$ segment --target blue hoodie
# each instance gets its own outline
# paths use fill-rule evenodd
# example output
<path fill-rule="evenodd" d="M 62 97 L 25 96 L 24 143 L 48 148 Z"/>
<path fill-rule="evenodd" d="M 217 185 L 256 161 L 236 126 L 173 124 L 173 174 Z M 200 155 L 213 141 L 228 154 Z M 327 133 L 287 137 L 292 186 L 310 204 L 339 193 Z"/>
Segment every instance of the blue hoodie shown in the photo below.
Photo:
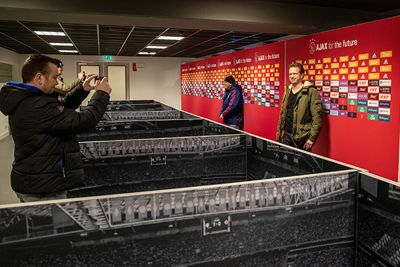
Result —
<path fill-rule="evenodd" d="M 224 124 L 231 125 L 239 125 L 243 123 L 243 102 L 242 87 L 237 84 L 233 84 L 230 89 L 225 89 L 225 92 L 223 100 L 223 104 L 221 109 L 220 114 L 223 114 L 224 118 L 223 120 Z"/>

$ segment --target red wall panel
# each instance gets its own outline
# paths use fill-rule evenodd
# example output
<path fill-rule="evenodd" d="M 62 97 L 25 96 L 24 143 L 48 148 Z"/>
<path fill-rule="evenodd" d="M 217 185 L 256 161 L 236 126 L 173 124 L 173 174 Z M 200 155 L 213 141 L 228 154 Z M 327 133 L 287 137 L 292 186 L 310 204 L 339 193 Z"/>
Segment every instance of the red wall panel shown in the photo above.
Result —
<path fill-rule="evenodd" d="M 306 68 L 306 79 L 314 82 L 322 97 L 324 105 L 324 116 L 322 132 L 312 152 L 370 170 L 370 172 L 394 181 L 398 181 L 399 153 L 399 131 L 400 69 L 400 36 L 397 31 L 400 27 L 400 17 L 387 19 L 326 32 L 224 55 L 182 65 L 181 73 L 182 81 L 182 109 L 195 114 L 220 122 L 219 115 L 223 94 L 222 82 L 225 76 L 232 74 L 244 90 L 244 131 L 275 140 L 275 136 L 284 84 L 287 73 L 287 66 L 294 61 L 300 61 Z"/>

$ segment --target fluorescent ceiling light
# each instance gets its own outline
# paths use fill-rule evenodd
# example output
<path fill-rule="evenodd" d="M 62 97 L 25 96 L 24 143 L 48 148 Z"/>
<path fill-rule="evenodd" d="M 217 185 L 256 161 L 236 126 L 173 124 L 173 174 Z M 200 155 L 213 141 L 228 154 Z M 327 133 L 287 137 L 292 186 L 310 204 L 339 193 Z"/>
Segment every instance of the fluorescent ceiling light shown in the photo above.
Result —
<path fill-rule="evenodd" d="M 43 31 L 34 31 L 37 35 L 41 35 L 54 36 L 65 36 L 65 33 L 63 32 L 59 32 Z"/>
<path fill-rule="evenodd" d="M 166 46 L 152 45 L 148 45 L 150 46 L 146 46 L 146 48 L 151 49 L 165 49 L 168 47 Z"/>
<path fill-rule="evenodd" d="M 155 52 L 140 52 L 137 54 L 142 55 L 154 55 L 157 53 Z"/>
<path fill-rule="evenodd" d="M 180 36 L 160 36 L 156 39 L 165 40 L 181 40 L 185 38 L 181 36 Z"/>
<path fill-rule="evenodd" d="M 51 42 L 50 45 L 57 46 L 73 46 L 73 44 L 71 43 L 57 43 Z"/>
<path fill-rule="evenodd" d="M 76 50 L 58 50 L 59 52 L 64 53 L 78 53 L 78 51 Z"/>

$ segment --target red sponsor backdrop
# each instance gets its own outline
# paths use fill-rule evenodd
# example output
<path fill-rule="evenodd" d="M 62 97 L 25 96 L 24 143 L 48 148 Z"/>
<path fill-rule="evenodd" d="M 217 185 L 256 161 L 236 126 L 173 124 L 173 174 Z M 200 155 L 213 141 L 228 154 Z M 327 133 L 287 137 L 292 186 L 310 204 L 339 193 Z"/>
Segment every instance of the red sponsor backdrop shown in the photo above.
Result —
<path fill-rule="evenodd" d="M 182 109 L 189 112 L 220 122 L 219 113 L 221 107 L 224 90 L 222 86 L 222 82 L 226 76 L 232 75 L 235 79 L 243 88 L 244 103 L 244 130 L 270 139 L 274 138 L 276 131 L 280 107 L 280 95 L 282 94 L 284 82 L 284 59 L 283 55 L 284 49 L 284 42 L 271 45 L 250 49 L 182 65 L 181 71 L 182 91 Z"/>
<path fill-rule="evenodd" d="M 353 26 L 247 50 L 182 65 L 182 109 L 195 114 L 217 121 L 221 121 L 218 117 L 223 95 L 222 80 L 228 75 L 233 75 L 244 89 L 244 131 L 275 140 L 275 135 L 284 83 L 287 73 L 286 67 L 293 61 L 302 62 L 306 69 L 306 79 L 314 82 L 322 97 L 324 110 L 323 129 L 312 152 L 367 169 L 372 173 L 398 182 L 399 154 L 399 108 L 400 93 L 398 87 L 400 83 L 399 68 L 400 17 L 394 18 Z"/>
<path fill-rule="evenodd" d="M 306 67 L 307 79 L 314 81 L 321 93 L 325 111 L 323 128 L 313 152 L 369 170 L 370 172 L 395 181 L 398 181 L 399 139 L 399 71 L 399 46 L 400 36 L 398 32 L 400 25 L 400 17 L 383 20 L 312 35 L 292 40 L 286 41 L 286 63 L 289 64 L 294 61 L 301 61 Z"/>

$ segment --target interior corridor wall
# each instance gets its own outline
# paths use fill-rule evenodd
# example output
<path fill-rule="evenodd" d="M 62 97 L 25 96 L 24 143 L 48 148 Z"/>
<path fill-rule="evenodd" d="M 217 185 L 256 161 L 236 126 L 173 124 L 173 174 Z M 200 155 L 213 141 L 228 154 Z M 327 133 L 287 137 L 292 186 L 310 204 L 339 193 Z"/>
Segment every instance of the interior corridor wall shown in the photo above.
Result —
<path fill-rule="evenodd" d="M 189 58 L 174 58 L 152 57 L 132 57 L 118 56 L 112 57 L 112 61 L 105 61 L 103 56 L 60 55 L 48 55 L 60 59 L 64 65 L 63 76 L 65 83 L 77 78 L 77 63 L 95 63 L 128 64 L 129 93 L 130 99 L 144 100 L 145 99 L 151 99 L 162 102 L 175 108 L 181 108 L 180 87 L 180 67 L 182 63 L 193 61 L 195 59 Z M 22 65 L 23 61 L 30 55 L 20 55 L 21 59 L 20 64 Z M 136 67 L 137 71 L 133 71 L 132 62 L 143 68 Z"/>
<path fill-rule="evenodd" d="M 311 35 L 274 44 L 268 45 L 182 65 L 181 69 L 182 81 L 182 109 L 216 121 L 222 122 L 218 117 L 223 95 L 222 81 L 226 75 L 233 75 L 243 87 L 244 97 L 244 130 L 275 141 L 276 129 L 284 86 L 287 82 L 287 66 L 294 61 L 304 63 L 306 70 L 305 80 L 313 81 L 322 98 L 323 104 L 323 129 L 312 152 L 367 169 L 372 173 L 397 182 L 399 178 L 399 128 L 400 97 L 399 86 L 400 50 L 398 45 L 400 38 L 398 31 L 400 27 L 400 16 Z"/>

